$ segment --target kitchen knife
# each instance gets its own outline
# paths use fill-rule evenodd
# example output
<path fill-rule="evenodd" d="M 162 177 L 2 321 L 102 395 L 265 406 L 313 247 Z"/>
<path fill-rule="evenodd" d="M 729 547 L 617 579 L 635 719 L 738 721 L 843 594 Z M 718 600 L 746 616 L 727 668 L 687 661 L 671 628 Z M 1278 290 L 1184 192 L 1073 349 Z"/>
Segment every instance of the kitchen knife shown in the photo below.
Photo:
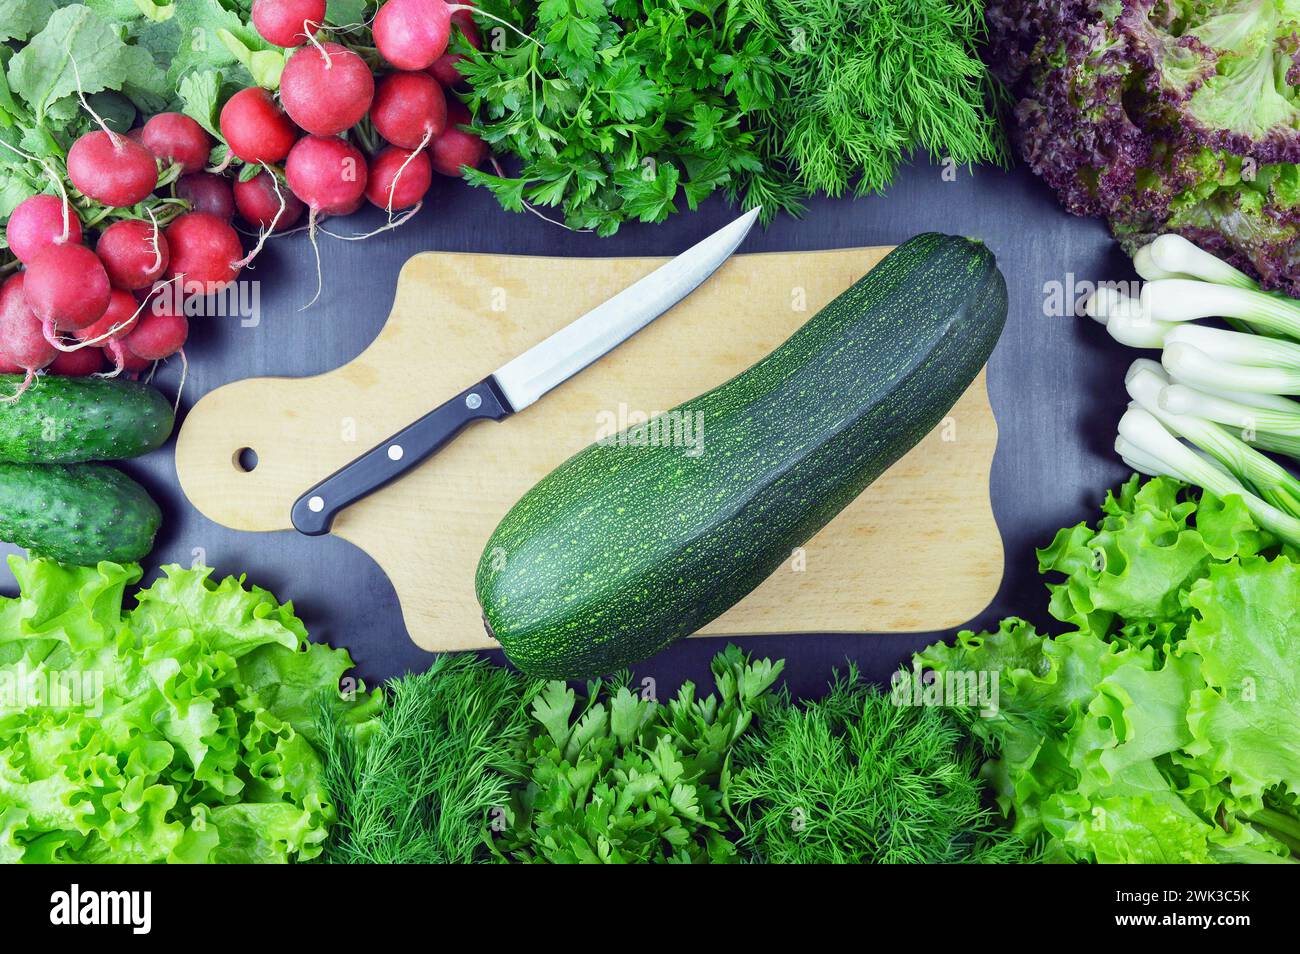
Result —
<path fill-rule="evenodd" d="M 312 536 L 328 533 L 335 516 L 345 508 L 390 483 L 438 451 L 468 425 L 479 420 L 499 421 L 525 408 L 635 334 L 701 285 L 741 244 L 759 214 L 755 208 L 558 331 L 340 469 L 301 495 L 291 507 L 291 521 L 298 531 Z"/>

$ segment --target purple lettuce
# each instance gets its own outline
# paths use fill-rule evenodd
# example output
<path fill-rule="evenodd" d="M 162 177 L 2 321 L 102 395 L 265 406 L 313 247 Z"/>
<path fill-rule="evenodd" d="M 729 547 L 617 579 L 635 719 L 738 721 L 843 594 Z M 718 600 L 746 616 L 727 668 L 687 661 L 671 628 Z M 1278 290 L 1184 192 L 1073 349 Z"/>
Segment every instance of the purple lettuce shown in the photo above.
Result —
<path fill-rule="evenodd" d="M 1280 0 L 992 0 L 985 16 L 991 33 L 989 64 L 1015 95 L 1016 142 L 1026 161 L 1074 215 L 1104 216 L 1129 254 L 1161 232 L 1177 232 L 1258 276 L 1266 286 L 1300 296 L 1300 124 L 1300 2 Z"/>

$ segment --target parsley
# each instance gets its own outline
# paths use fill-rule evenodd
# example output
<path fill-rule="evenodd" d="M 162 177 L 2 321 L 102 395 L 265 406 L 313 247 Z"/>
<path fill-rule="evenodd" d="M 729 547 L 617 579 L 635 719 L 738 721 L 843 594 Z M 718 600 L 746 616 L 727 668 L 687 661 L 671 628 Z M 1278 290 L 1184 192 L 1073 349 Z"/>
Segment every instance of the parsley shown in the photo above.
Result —
<path fill-rule="evenodd" d="M 687 682 L 665 706 L 632 690 L 628 674 L 588 684 L 586 696 L 581 698 L 562 682 L 549 682 L 532 702 L 533 729 L 526 753 L 527 776 L 514 788 L 500 824 L 493 826 L 491 848 L 504 860 L 541 863 L 733 862 L 740 858 L 729 836 L 735 828 L 723 809 L 723 794 L 729 782 L 731 754 L 784 666 L 781 662 L 753 662 L 735 646 L 729 646 L 711 663 L 718 694 L 697 699 L 694 686 Z"/>
<path fill-rule="evenodd" d="M 528 205 L 560 209 L 568 227 L 612 235 L 624 221 L 657 222 L 720 191 L 746 208 L 761 206 L 767 221 L 778 211 L 800 212 L 802 200 L 818 190 L 834 195 L 882 190 L 914 148 L 963 164 L 1004 161 L 1005 148 L 990 104 L 996 90 L 975 50 L 983 35 L 980 0 L 920 0 L 904 5 L 878 0 L 485 0 L 484 11 L 512 23 L 536 42 L 524 40 L 484 16 L 478 20 L 488 40 L 480 53 L 458 38 L 476 130 L 511 167 L 513 175 L 471 170 L 468 180 L 493 192 L 506 210 L 519 211 Z"/>
<path fill-rule="evenodd" d="M 480 55 L 460 41 L 457 48 L 471 57 L 460 66 L 471 84 L 470 107 L 477 115 L 475 128 L 494 150 L 517 160 L 513 177 L 472 171 L 468 181 L 492 190 L 505 208 L 516 212 L 528 204 L 561 209 L 567 226 L 610 235 L 627 219 L 656 223 L 720 190 L 744 205 L 797 212 L 802 191 L 771 152 L 770 136 L 746 122 L 747 113 L 776 106 L 777 70 L 771 58 L 775 41 L 753 30 L 743 37 L 730 30 L 726 0 L 540 0 L 488 0 L 482 7 L 535 37 L 542 47 L 517 37 L 485 17 L 479 20 L 489 41 Z"/>

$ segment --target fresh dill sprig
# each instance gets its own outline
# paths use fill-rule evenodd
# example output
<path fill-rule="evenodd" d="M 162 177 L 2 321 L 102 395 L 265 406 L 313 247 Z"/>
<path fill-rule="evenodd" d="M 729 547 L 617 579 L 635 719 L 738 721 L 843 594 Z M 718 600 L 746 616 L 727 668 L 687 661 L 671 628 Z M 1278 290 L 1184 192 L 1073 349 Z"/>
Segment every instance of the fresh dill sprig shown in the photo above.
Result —
<path fill-rule="evenodd" d="M 734 776 L 727 790 L 727 803 L 743 832 L 739 845 L 757 861 L 777 864 L 1008 862 L 1025 860 L 1025 848 L 1009 833 L 999 829 L 982 801 L 982 786 L 975 776 L 980 758 L 951 714 L 934 707 L 897 705 L 888 694 L 862 681 L 852 665 L 845 677 L 837 674 L 825 699 L 797 705 L 781 698 L 760 711 L 755 730 L 743 737 L 733 759 Z"/>
<path fill-rule="evenodd" d="M 464 863 L 489 860 L 483 833 L 493 811 L 506 805 L 511 781 L 525 769 L 519 760 L 529 723 L 527 703 L 538 684 L 513 672 L 468 655 L 443 654 L 425 672 L 408 675 L 386 684 L 386 706 L 362 736 L 338 721 L 328 700 L 320 701 L 316 721 L 324 764 L 324 781 L 338 816 L 322 860 L 334 863 Z"/>
<path fill-rule="evenodd" d="M 915 150 L 962 165 L 1007 162 L 1007 148 L 992 105 L 999 91 L 976 50 L 984 37 L 983 0 L 912 0 L 902 4 L 889 0 L 732 0 L 741 30 L 756 31 L 768 40 L 779 76 L 778 94 L 756 123 L 776 140 L 775 149 L 807 190 L 838 196 L 851 189 L 857 194 L 881 191 L 889 184 L 898 165 Z"/>

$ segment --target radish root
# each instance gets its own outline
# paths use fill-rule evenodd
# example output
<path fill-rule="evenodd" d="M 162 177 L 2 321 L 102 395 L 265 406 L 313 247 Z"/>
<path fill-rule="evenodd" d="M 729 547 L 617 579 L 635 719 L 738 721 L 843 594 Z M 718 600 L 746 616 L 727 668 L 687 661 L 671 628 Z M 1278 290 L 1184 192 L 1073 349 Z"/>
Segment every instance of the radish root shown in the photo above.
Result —
<path fill-rule="evenodd" d="M 26 372 L 24 380 L 19 386 L 17 390 L 14 394 L 0 398 L 0 404 L 12 404 L 19 400 L 24 393 L 31 387 L 35 380 L 36 372 L 29 368 Z"/>
<path fill-rule="evenodd" d="M 499 23 L 519 36 L 541 49 L 545 48 L 543 44 L 530 35 L 525 33 L 509 22 L 472 5 L 458 4 L 445 4 L 450 12 L 463 11 L 470 11 L 473 16 L 480 16 Z"/>
<path fill-rule="evenodd" d="M 264 160 L 261 164 L 266 172 L 271 178 L 275 192 L 280 204 L 279 208 L 269 225 L 263 229 L 259 229 L 258 240 L 252 250 L 243 258 L 233 264 L 234 268 L 238 270 L 248 266 L 263 249 L 267 240 L 281 217 L 287 209 L 287 202 L 280 188 L 278 177 Z"/>
<path fill-rule="evenodd" d="M 309 210 L 308 233 L 309 239 L 314 253 L 317 284 L 315 293 L 311 299 L 299 309 L 301 311 L 307 309 L 317 301 L 322 293 L 323 283 L 322 269 L 319 246 L 316 235 L 317 230 L 317 209 L 313 207 Z"/>
<path fill-rule="evenodd" d="M 588 228 L 576 229 L 559 220 L 554 219 L 548 216 L 526 200 L 520 199 L 525 210 L 546 222 L 576 233 L 592 233 L 595 229 Z M 490 159 L 493 168 L 497 175 L 502 177 L 506 175 L 497 158 L 494 154 Z"/>
<path fill-rule="evenodd" d="M 323 228 L 318 230 L 333 238 L 345 241 L 356 241 L 368 239 L 387 231 L 393 230 L 402 226 L 421 210 L 423 204 L 422 200 L 394 220 L 390 217 L 388 223 L 369 232 L 345 236 L 331 232 Z"/>
<path fill-rule="evenodd" d="M 124 138 L 108 126 L 106 122 L 90 105 L 85 95 L 82 85 L 78 65 L 70 49 L 65 49 L 74 73 L 74 79 L 76 84 L 78 97 L 82 106 L 109 137 L 116 150 L 120 149 Z"/>
<path fill-rule="evenodd" d="M 145 210 L 151 220 L 153 227 L 153 234 L 152 243 L 155 256 L 150 272 L 161 269 L 162 265 L 161 243 L 160 240 L 161 236 L 158 221 L 151 208 L 146 205 Z"/>

